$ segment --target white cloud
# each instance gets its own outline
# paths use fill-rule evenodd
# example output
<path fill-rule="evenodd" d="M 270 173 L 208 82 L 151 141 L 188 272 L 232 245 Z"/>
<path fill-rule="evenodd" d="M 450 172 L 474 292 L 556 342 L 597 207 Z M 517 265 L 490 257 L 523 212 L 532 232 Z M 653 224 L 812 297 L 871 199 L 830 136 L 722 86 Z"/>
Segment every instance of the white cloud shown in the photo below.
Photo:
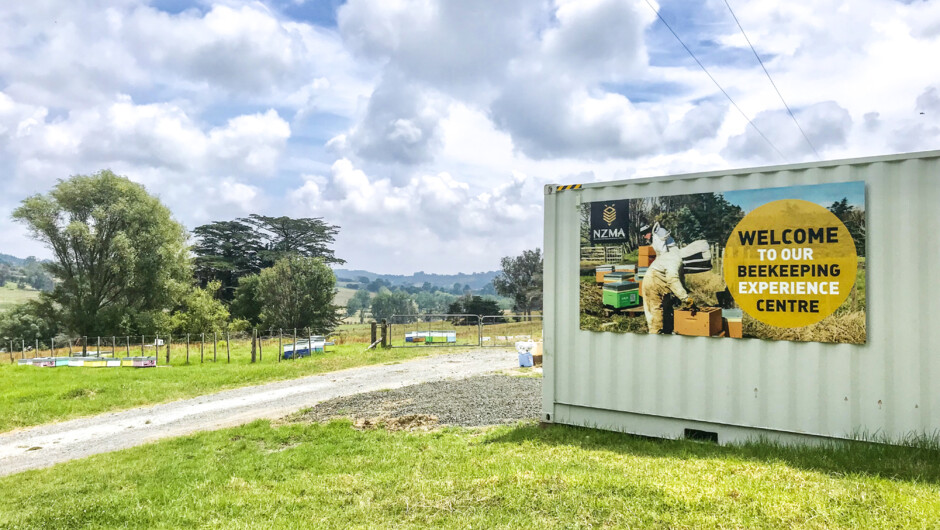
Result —
<path fill-rule="evenodd" d="M 323 187 L 311 177 L 288 195 L 295 209 L 327 218 L 342 227 L 337 242 L 337 253 L 354 267 L 365 266 L 376 256 L 401 255 L 401 260 L 386 262 L 384 270 L 400 272 L 413 271 L 417 263 L 425 264 L 430 271 L 443 269 L 480 270 L 493 268 L 492 249 L 485 248 L 493 238 L 499 238 L 506 254 L 528 248 L 532 241 L 532 224 L 540 224 L 542 184 L 522 174 L 511 175 L 509 181 L 498 187 L 482 193 L 472 192 L 470 185 L 447 173 L 421 174 L 398 187 L 388 179 L 371 177 L 345 158 L 334 163 Z M 456 252 L 462 246 L 461 261 L 453 262 L 454 256 L 437 250 L 449 248 Z"/>
<path fill-rule="evenodd" d="M 640 2 L 625 2 L 618 0 L 598 0 L 578 1 L 566 0 L 557 2 L 555 17 L 557 25 L 546 31 L 542 39 L 542 46 L 546 57 L 557 62 L 567 74 L 590 79 L 619 80 L 631 77 L 646 60 L 646 49 L 642 33 L 654 17 Z"/>
<path fill-rule="evenodd" d="M 280 117 L 272 108 L 263 114 L 243 115 L 230 119 L 225 127 L 213 128 L 208 135 L 208 150 L 213 158 L 232 168 L 233 172 L 244 174 L 272 175 L 276 172 L 279 159 L 291 134 L 290 125 Z"/>
<path fill-rule="evenodd" d="M 753 128 L 749 127 L 744 133 L 731 137 L 728 141 L 728 146 L 722 153 L 733 159 L 746 160 L 750 158 L 771 159 L 775 156 L 773 149 L 789 154 L 796 153 L 800 156 L 811 157 L 813 148 L 819 151 L 844 145 L 852 126 L 852 120 L 848 111 L 832 101 L 812 105 L 795 113 L 799 128 L 795 126 L 790 116 L 783 110 L 760 112 L 752 122 L 764 134 L 764 138 Z M 800 128 L 805 132 L 806 138 L 800 133 Z"/>
<path fill-rule="evenodd" d="M 371 96 L 365 115 L 343 140 L 338 140 L 333 144 L 350 146 L 357 156 L 379 162 L 413 165 L 429 161 L 439 145 L 438 127 L 444 107 L 440 98 L 428 91 L 398 79 L 390 79 L 386 77 L 378 86 Z"/>
<path fill-rule="evenodd" d="M 34 3 L 9 2 L 0 7 L 0 34 L 5 35 L 5 44 L 0 44 L 0 76 L 10 79 L 5 91 L 21 101 L 55 107 L 96 104 L 113 99 L 117 93 L 156 90 L 164 97 L 184 97 L 210 104 L 221 95 L 264 104 L 287 101 L 310 110 L 352 112 L 361 96 L 368 94 L 370 69 L 355 66 L 336 32 L 283 19 L 261 2 L 240 2 L 216 3 L 203 12 L 193 8 L 173 15 L 133 1 L 101 2 L 87 0 Z"/>
<path fill-rule="evenodd" d="M 218 196 L 221 201 L 238 207 L 241 211 L 248 212 L 253 211 L 255 204 L 255 200 L 259 195 L 259 189 L 253 186 L 248 185 L 241 183 L 227 180 L 220 183 L 218 190 Z"/>
<path fill-rule="evenodd" d="M 12 155 L 20 160 L 38 159 L 60 162 L 64 165 L 78 161 L 103 164 L 122 162 L 131 166 L 163 168 L 173 171 L 191 172 L 232 173 L 246 176 L 269 175 L 277 170 L 278 159 L 290 134 L 290 126 L 273 110 L 258 114 L 232 117 L 225 126 L 206 131 L 181 108 L 171 103 L 136 104 L 127 96 L 120 96 L 115 102 L 71 111 L 64 119 L 50 119 L 46 109 L 17 104 L 8 97 L 0 98 L 0 125 L 0 137 L 4 138 Z M 4 108 L 21 109 L 19 119 L 14 128 L 15 112 L 3 112 Z M 9 114 L 11 119 L 3 120 Z"/>

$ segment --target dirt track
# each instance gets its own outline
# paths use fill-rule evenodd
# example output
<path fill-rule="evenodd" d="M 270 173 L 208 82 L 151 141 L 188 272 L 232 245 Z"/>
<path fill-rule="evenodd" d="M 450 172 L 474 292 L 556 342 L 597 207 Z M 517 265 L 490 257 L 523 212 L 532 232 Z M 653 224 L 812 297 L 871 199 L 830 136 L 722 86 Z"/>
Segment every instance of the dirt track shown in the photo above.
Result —
<path fill-rule="evenodd" d="M 418 359 L 401 363 L 362 367 L 273 383 L 230 390 L 195 398 L 35 427 L 0 435 L 0 476 L 43 467 L 74 459 L 136 446 L 164 438 L 237 425 L 259 419 L 274 419 L 325 400 L 383 389 L 392 389 L 424 382 L 472 376 L 515 367 L 518 362 L 515 352 L 501 349 L 479 349 L 466 352 Z"/>

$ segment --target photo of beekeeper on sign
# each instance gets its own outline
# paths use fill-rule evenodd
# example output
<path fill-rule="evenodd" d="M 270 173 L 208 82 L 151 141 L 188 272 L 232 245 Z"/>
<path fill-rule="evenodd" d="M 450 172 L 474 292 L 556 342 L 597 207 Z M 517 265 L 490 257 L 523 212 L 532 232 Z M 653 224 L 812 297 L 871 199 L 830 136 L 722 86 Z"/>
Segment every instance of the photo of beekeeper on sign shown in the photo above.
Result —
<path fill-rule="evenodd" d="M 580 308 L 580 329 L 603 332 L 625 332 L 714 337 L 829 342 L 862 344 L 866 342 L 865 293 L 865 186 L 863 182 L 840 183 L 590 202 L 581 205 Z"/>

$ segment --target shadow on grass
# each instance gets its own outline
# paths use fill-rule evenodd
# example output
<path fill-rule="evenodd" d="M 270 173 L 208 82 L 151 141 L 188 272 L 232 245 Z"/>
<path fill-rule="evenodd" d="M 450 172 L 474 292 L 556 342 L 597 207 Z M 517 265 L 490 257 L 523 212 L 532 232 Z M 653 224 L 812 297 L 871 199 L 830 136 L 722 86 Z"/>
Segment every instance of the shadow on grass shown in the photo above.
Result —
<path fill-rule="evenodd" d="M 719 459 L 768 464 L 779 463 L 795 468 L 824 473 L 834 476 L 868 476 L 897 481 L 940 484 L 940 453 L 936 440 L 927 439 L 906 441 L 910 446 L 898 446 L 860 441 L 834 440 L 811 446 L 785 445 L 771 441 L 755 441 L 742 444 L 721 446 L 711 443 L 682 440 L 668 440 L 572 426 L 552 425 L 543 428 L 535 425 L 520 425 L 510 431 L 495 435 L 485 443 L 529 443 L 575 447 L 590 451 L 606 451 L 635 456 L 688 459 Z"/>

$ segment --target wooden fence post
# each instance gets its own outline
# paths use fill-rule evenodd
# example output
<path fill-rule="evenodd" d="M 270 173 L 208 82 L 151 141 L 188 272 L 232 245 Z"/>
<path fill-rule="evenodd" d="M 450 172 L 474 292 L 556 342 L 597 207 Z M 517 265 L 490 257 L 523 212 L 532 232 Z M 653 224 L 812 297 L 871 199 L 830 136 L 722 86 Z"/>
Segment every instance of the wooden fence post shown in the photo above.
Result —
<path fill-rule="evenodd" d="M 254 329 L 252 330 L 251 349 L 251 363 L 255 363 L 256 361 L 256 330 Z"/>
<path fill-rule="evenodd" d="M 278 362 L 280 362 L 283 355 L 282 338 L 282 330 L 283 329 L 279 328 L 278 333 L 278 351 L 277 358 Z"/>
<path fill-rule="evenodd" d="M 370 344 L 375 344 L 377 340 L 377 322 L 371 322 L 371 333 Z"/>
<path fill-rule="evenodd" d="M 296 359 L 297 341 L 297 328 L 295 327 L 293 331 L 293 339 L 292 354 L 291 359 L 294 360 Z"/>
<path fill-rule="evenodd" d="M 126 336 L 126 345 L 125 343 L 126 349 L 126 357 L 129 357 L 129 336 Z"/>
<path fill-rule="evenodd" d="M 186 333 L 186 362 L 187 366 L 189 364 L 190 352 L 190 334 Z"/>
<path fill-rule="evenodd" d="M 166 348 L 166 364 L 170 365 L 170 350 L 172 339 L 172 334 L 168 334 Z"/>
<path fill-rule="evenodd" d="M 205 334 L 201 332 L 200 345 L 200 363 L 202 364 L 204 361 L 204 346 Z"/>
<path fill-rule="evenodd" d="M 382 348 L 388 348 L 387 337 L 387 319 L 382 319 L 381 332 L 381 344 Z"/>
<path fill-rule="evenodd" d="M 213 331 L 213 363 L 217 362 L 217 344 L 218 342 L 217 331 Z"/>
<path fill-rule="evenodd" d="M 230 363 L 230 352 L 229 337 L 229 333 L 227 330 L 225 335 L 226 343 L 227 362 Z"/>
<path fill-rule="evenodd" d="M 145 336 L 143 335 L 141 335 L 141 357 L 145 357 L 145 351 L 144 347 L 145 341 Z"/>

